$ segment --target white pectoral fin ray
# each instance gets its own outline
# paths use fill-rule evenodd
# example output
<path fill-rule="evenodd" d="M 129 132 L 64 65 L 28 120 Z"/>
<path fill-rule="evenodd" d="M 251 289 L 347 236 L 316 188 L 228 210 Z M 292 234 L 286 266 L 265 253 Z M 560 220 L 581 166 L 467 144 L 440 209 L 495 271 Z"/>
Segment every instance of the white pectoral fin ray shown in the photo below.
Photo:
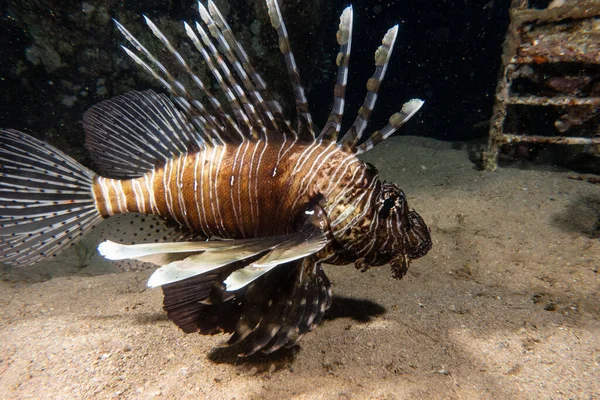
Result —
<path fill-rule="evenodd" d="M 226 283 L 228 291 L 236 290 L 245 286 L 275 267 L 279 265 L 305 257 L 318 251 L 326 245 L 327 239 L 326 234 L 314 226 L 297 233 L 267 237 L 237 240 L 187 242 L 155 243 L 131 245 L 125 245 L 106 240 L 98 246 L 99 253 L 109 260 L 134 259 L 154 263 L 162 266 L 153 273 L 148 282 L 148 287 L 155 287 L 180 281 L 198 275 L 210 272 L 233 263 L 258 257 L 264 254 L 261 258 L 236 271 L 227 278 Z"/>
<path fill-rule="evenodd" d="M 327 238 L 324 232 L 318 231 L 314 231 L 309 233 L 300 233 L 293 238 L 275 247 L 268 253 L 255 262 L 245 267 L 235 271 L 224 281 L 227 291 L 234 291 L 244 287 L 279 265 L 305 257 L 315 253 L 322 249 L 327 244 Z"/>
<path fill-rule="evenodd" d="M 124 245 L 107 240 L 98 246 L 98 250 L 101 255 L 110 260 L 137 259 L 153 255 L 161 254 L 212 251 L 221 251 L 234 250 L 247 245 L 261 245 L 267 248 L 273 246 L 275 237 L 238 240 L 210 241 L 182 242 L 153 243 L 130 245 Z"/>
<path fill-rule="evenodd" d="M 240 246 L 234 249 L 223 250 L 205 251 L 204 253 L 192 255 L 182 260 L 172 262 L 161 267 L 152 274 L 148 282 L 148 287 L 156 287 L 171 283 L 180 281 L 191 277 L 212 271 L 235 262 L 241 261 L 261 253 L 267 250 L 264 245 L 258 243 Z"/>

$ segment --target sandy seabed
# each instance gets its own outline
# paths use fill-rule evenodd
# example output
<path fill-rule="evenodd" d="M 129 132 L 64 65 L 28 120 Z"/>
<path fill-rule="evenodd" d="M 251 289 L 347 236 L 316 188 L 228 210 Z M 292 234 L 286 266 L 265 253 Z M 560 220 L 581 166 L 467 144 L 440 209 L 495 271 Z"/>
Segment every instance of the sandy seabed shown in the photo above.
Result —
<path fill-rule="evenodd" d="M 388 266 L 361 273 L 350 266 L 325 266 L 336 296 L 332 307 L 319 328 L 305 336 L 298 347 L 272 355 L 242 359 L 227 350 L 211 350 L 227 337 L 186 335 L 167 319 L 162 309 L 162 291 L 146 289 L 145 283 L 151 271 L 117 273 L 116 269 L 96 256 L 83 268 L 75 266 L 80 255 L 68 254 L 55 261 L 20 270 L 0 269 L 0 398 L 71 398 L 282 399 L 511 398 L 600 399 L 600 186 L 569 179 L 570 172 L 505 167 L 493 173 L 476 171 L 464 147 L 421 138 L 392 138 L 364 157 L 379 168 L 382 178 L 398 183 L 431 228 L 434 245 L 428 256 L 414 262 L 406 278 L 395 281 Z"/>

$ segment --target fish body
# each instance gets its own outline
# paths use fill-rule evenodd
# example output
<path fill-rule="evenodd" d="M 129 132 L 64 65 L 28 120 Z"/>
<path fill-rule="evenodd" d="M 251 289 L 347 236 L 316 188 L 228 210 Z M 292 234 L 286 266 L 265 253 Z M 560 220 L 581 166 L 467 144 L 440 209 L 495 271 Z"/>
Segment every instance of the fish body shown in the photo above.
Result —
<path fill-rule="evenodd" d="M 93 188 L 96 204 L 102 216 L 106 217 L 125 212 L 139 212 L 156 214 L 170 219 L 208 238 L 238 239 L 285 234 L 294 229 L 294 221 L 307 203 L 318 194 L 327 199 L 334 199 L 324 208 L 330 220 L 338 220 L 344 211 L 350 216 L 348 209 L 335 199 L 343 199 L 357 209 L 366 207 L 365 203 L 373 189 L 374 180 L 369 167 L 353 154 L 346 153 L 333 144 L 286 142 L 249 142 L 234 146 L 223 145 L 170 159 L 165 165 L 145 174 L 141 177 L 125 180 L 95 177 Z M 343 220 L 335 224 L 345 226 Z"/>
<path fill-rule="evenodd" d="M 340 51 L 337 57 L 338 71 L 331 114 L 320 134 L 315 131 L 277 1 L 266 0 L 272 26 L 277 30 L 295 96 L 298 122 L 293 128 L 212 1 L 198 6 L 202 23 L 183 24 L 187 34 L 214 74 L 214 78 L 228 100 L 230 112 L 216 98 L 157 26 L 146 17 L 148 27 L 206 96 L 205 102 L 195 98 L 120 22 L 115 24 L 133 48 L 123 47 L 128 55 L 161 83 L 171 97 L 150 91 L 127 93 L 94 106 L 84 116 L 86 144 L 100 173 L 93 172 L 50 145 L 15 130 L 0 130 L 0 257 L 6 264 L 27 265 L 60 252 L 104 219 L 120 213 L 136 212 L 157 215 L 178 226 L 185 233 L 176 240 L 128 245 L 107 241 L 99 245 L 99 252 L 109 260 L 132 259 L 158 264 L 147 285 L 163 287 L 164 307 L 170 317 L 184 332 L 233 332 L 228 343 L 240 345 L 243 355 L 294 345 L 301 336 L 315 328 L 331 304 L 331 286 L 321 264 L 353 264 L 362 270 L 389 262 L 396 278 L 402 278 L 411 260 L 424 256 L 432 246 L 429 231 L 421 217 L 407 205 L 404 193 L 394 184 L 379 180 L 376 168 L 356 157 L 391 135 L 424 104 L 418 98 L 405 103 L 384 128 L 366 136 L 364 132 L 388 64 L 398 29 L 390 28 L 375 54 L 375 72 L 367 84 L 367 96 L 352 126 L 340 137 L 352 33 L 352 7 L 343 10 L 337 35 Z"/>

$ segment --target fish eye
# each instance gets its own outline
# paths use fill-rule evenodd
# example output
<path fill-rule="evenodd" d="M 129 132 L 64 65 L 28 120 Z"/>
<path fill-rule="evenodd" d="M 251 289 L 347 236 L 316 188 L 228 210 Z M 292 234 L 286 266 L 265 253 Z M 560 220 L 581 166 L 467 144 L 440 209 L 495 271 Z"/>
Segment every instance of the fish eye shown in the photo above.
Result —
<path fill-rule="evenodd" d="M 392 198 L 388 198 L 386 199 L 385 199 L 381 208 L 379 212 L 379 217 L 383 219 L 387 219 L 390 215 L 391 214 L 391 210 L 395 205 L 395 200 Z"/>

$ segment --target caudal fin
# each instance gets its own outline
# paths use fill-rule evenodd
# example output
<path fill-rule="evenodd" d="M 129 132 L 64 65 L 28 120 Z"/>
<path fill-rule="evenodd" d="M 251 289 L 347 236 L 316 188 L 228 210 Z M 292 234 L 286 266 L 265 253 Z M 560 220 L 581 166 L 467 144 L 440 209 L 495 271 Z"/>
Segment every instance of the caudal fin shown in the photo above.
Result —
<path fill-rule="evenodd" d="M 92 190 L 93 172 L 59 150 L 39 140 L 16 130 L 0 130 L 0 263 L 24 266 L 56 254 L 62 249 L 77 242 L 81 236 L 102 219 L 96 207 Z"/>

